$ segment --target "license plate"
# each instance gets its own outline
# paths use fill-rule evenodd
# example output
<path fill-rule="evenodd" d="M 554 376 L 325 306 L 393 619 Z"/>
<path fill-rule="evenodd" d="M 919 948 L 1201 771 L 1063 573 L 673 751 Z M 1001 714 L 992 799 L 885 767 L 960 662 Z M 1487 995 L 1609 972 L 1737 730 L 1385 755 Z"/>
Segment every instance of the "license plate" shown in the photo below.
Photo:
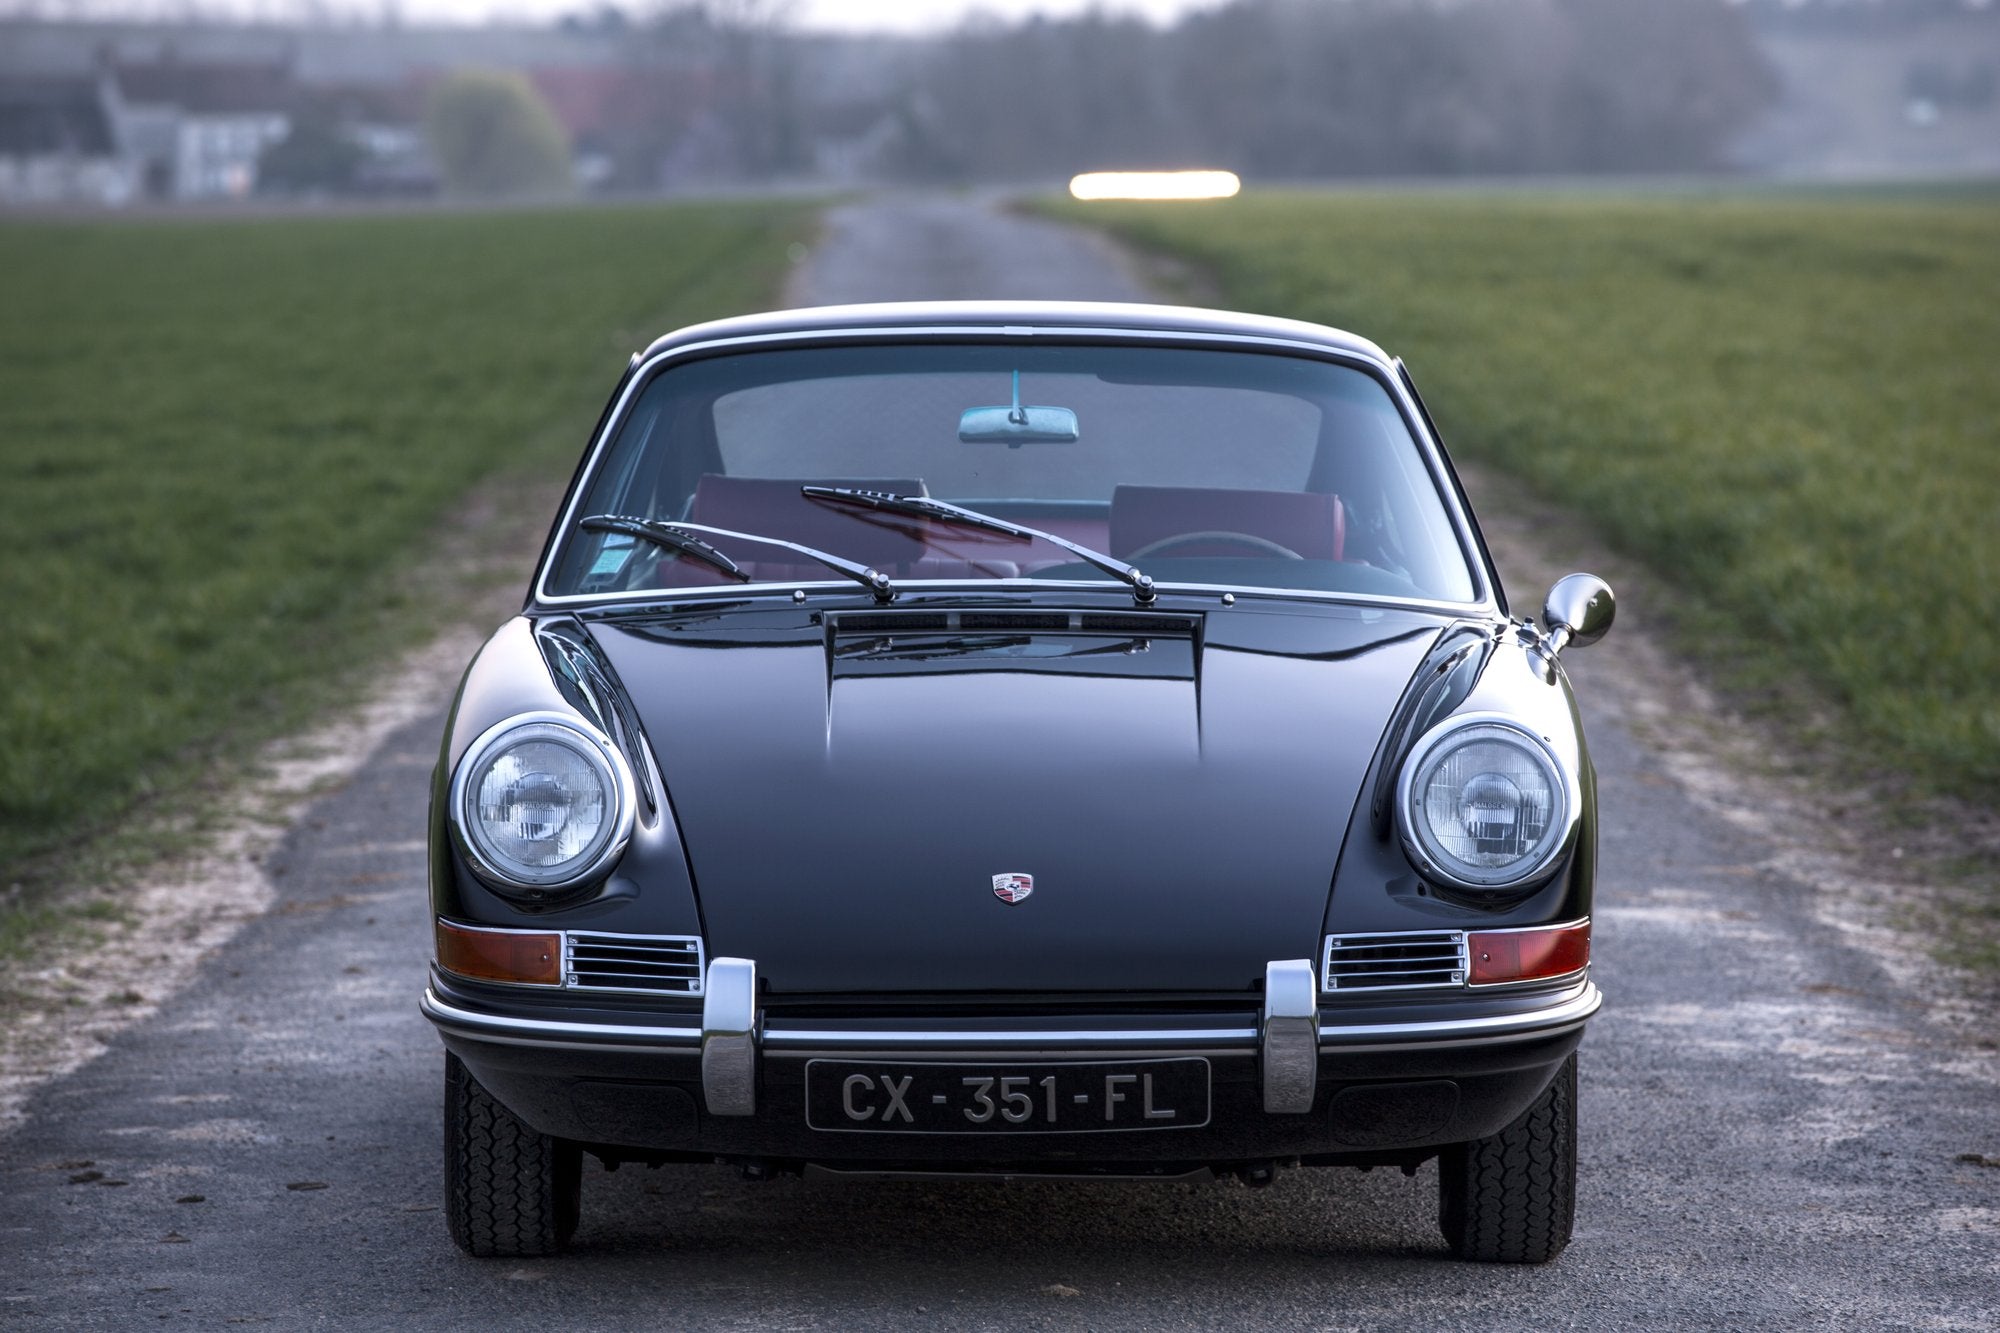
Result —
<path fill-rule="evenodd" d="M 806 1106 L 809 1128 L 826 1131 L 976 1134 L 1121 1131 L 1201 1127 L 1209 1121 L 1209 1062 L 1198 1057 L 1115 1062 L 973 1064 L 811 1060 L 807 1066 Z"/>

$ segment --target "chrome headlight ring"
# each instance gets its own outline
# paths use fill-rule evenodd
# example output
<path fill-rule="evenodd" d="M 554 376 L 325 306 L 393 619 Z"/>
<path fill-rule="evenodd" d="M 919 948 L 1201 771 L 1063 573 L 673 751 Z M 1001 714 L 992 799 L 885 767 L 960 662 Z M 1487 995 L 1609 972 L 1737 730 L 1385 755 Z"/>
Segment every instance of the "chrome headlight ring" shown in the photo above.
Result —
<path fill-rule="evenodd" d="M 1483 894 L 1522 888 L 1541 880 L 1572 843 L 1578 819 L 1577 779 L 1547 742 L 1509 714 L 1471 713 L 1450 716 L 1419 739 L 1404 761 L 1397 786 L 1397 820 L 1403 846 L 1413 862 L 1427 877 L 1459 889 Z"/>
<path fill-rule="evenodd" d="M 576 714 L 533 712 L 511 716 L 482 733 L 464 752 L 451 779 L 447 820 L 459 851 L 482 880 L 503 894 L 538 898 L 576 888 L 601 875 L 623 853 L 632 835 L 636 811 L 636 785 L 626 758 L 600 730 Z M 492 817 L 497 811 L 512 815 L 512 830 Z"/>

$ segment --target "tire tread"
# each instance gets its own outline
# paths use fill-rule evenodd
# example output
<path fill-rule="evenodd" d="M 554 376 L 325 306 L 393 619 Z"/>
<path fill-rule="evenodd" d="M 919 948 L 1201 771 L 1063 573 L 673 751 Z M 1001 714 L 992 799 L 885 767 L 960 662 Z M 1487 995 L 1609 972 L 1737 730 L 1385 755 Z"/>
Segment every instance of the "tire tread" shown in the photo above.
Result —
<path fill-rule="evenodd" d="M 1493 1136 L 1450 1148 L 1439 1157 L 1440 1227 L 1458 1258 L 1483 1262 L 1546 1263 L 1561 1253 L 1571 1238 L 1574 1220 L 1577 1149 L 1577 1061 L 1572 1053 L 1547 1088 L 1520 1118 Z"/>
<path fill-rule="evenodd" d="M 529 1257 L 556 1253 L 566 1245 L 577 1224 L 581 1156 L 575 1146 L 534 1131 L 489 1094 L 455 1056 L 446 1054 L 445 1131 L 446 1217 L 453 1240 L 465 1253 L 478 1257 Z"/>

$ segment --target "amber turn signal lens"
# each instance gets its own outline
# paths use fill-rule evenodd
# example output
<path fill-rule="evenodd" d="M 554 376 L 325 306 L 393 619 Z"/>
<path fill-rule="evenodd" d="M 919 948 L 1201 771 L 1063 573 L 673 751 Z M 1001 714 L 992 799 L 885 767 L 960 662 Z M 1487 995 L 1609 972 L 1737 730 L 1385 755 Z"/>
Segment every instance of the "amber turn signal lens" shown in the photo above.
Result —
<path fill-rule="evenodd" d="M 452 924 L 439 919 L 435 928 L 436 954 L 439 967 L 454 974 L 473 979 L 521 984 L 560 985 L 562 980 L 562 936 L 558 934 L 476 929 Z"/>
<path fill-rule="evenodd" d="M 1589 962 L 1590 924 L 1587 920 L 1575 924 L 1544 929 L 1517 930 L 1470 933 L 1467 940 L 1470 963 L 1469 984 L 1474 986 L 1547 979 L 1582 971 Z"/>

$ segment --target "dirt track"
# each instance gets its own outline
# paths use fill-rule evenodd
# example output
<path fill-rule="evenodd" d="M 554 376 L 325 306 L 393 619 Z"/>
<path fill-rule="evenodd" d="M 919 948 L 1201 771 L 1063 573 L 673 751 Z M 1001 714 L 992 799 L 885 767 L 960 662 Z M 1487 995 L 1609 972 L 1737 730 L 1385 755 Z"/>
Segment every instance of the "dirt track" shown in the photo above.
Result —
<path fill-rule="evenodd" d="M 236 1320 L 520 1328 L 851 1327 L 1991 1328 L 2000 1317 L 2000 1170 L 1958 1160 L 1963 1153 L 2000 1159 L 2000 1059 L 1959 1010 L 1937 1003 L 1926 966 L 1878 924 L 1865 876 L 1817 856 L 1758 786 L 1717 767 L 1701 747 L 1701 696 L 1646 639 L 1646 606 L 1628 594 L 1611 638 L 1569 658 L 1588 716 L 1605 802 L 1596 963 L 1609 1002 L 1583 1045 L 1583 1158 L 1576 1243 L 1549 1269 L 1503 1270 L 1451 1263 L 1433 1226 L 1434 1175 L 1291 1172 L 1272 1188 L 750 1184 L 712 1167 L 589 1173 L 576 1253 L 536 1263 L 475 1263 L 451 1249 L 438 1208 L 439 1045 L 413 1007 L 426 959 L 422 800 L 444 706 L 392 733 L 344 787 L 308 808 L 267 866 L 277 905 L 215 954 L 192 983 L 85 1068 L 42 1089 L 0 1152 L 8 1208 L 0 1221 L 0 1320 L 110 1328 Z M 793 293 L 800 300 L 973 295 L 1139 297 L 1129 272 L 1102 243 L 949 199 L 897 199 L 840 209 Z M 1548 577 L 1583 551 L 1558 525 L 1509 521 L 1499 496 L 1477 496 L 1518 601 L 1531 609 Z"/>

